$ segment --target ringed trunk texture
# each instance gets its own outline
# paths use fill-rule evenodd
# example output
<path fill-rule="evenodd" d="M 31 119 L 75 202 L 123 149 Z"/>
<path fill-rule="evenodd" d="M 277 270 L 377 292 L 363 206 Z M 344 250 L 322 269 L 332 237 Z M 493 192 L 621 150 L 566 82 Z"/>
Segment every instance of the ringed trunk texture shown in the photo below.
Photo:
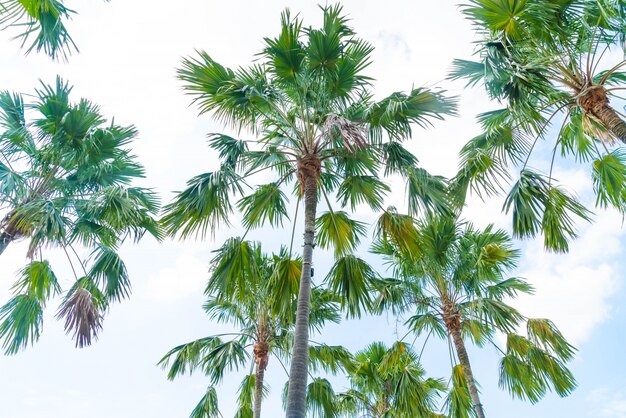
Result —
<path fill-rule="evenodd" d="M 253 418 L 260 418 L 263 393 L 264 374 L 269 360 L 269 344 L 264 339 L 255 343 L 254 348 L 254 355 L 256 367 L 255 372 L 255 386 L 254 399 Z"/>
<path fill-rule="evenodd" d="M 607 104 L 601 108 L 596 112 L 593 113 L 611 133 L 618 139 L 624 143 L 626 143 L 626 123 L 617 113 L 612 107 Z"/>
<path fill-rule="evenodd" d="M 476 384 L 473 375 L 468 354 L 466 350 L 465 345 L 460 332 L 460 327 L 455 327 L 450 330 L 459 360 L 465 376 L 475 411 L 478 418 L 485 418 L 483 407 L 481 403 Z"/>
<path fill-rule="evenodd" d="M 626 123 L 610 105 L 608 97 L 605 88 L 601 85 L 587 87 L 585 94 L 578 99 L 578 103 L 586 113 L 590 114 L 600 121 L 605 128 L 616 138 L 625 143 L 626 143 Z"/>
<path fill-rule="evenodd" d="M 267 362 L 263 363 L 257 362 L 256 366 L 255 375 L 255 384 L 254 401 L 253 418 L 261 418 L 261 410 L 263 393 L 263 389 L 264 375 Z"/>
<path fill-rule="evenodd" d="M 315 225 L 318 193 L 317 186 L 317 181 L 319 177 L 319 168 L 314 172 L 310 172 L 307 166 L 300 169 L 301 184 L 304 194 L 304 213 L 305 217 L 303 259 L 297 307 L 295 332 L 289 379 L 286 414 L 286 418 L 306 418 L 306 396 L 308 373 L 309 317 L 310 311 L 311 277 L 311 270 L 315 233 Z"/>

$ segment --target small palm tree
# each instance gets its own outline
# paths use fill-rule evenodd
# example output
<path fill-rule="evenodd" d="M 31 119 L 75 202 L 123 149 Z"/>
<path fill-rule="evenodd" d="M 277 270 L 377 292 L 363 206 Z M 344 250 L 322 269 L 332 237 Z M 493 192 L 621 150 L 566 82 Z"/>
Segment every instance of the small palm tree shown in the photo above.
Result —
<path fill-rule="evenodd" d="M 622 48 L 626 21 L 626 6 L 620 1 L 577 0 L 564 2 L 546 1 L 473 0 L 464 10 L 480 34 L 479 61 L 456 60 L 451 78 L 466 78 L 469 84 L 483 84 L 490 97 L 502 103 L 506 107 L 478 116 L 485 132 L 470 140 L 463 149 L 461 169 L 455 183 L 463 194 L 469 186 L 479 193 L 497 193 L 509 179 L 508 165 L 513 162 L 521 174 L 510 191 L 504 206 L 507 212 L 512 210 L 514 236 L 531 237 L 543 231 L 546 249 L 567 252 L 569 239 L 575 237 L 574 217 L 589 220 L 589 212 L 571 195 L 558 186 L 552 175 L 556 153 L 571 157 L 578 162 L 591 162 L 598 207 L 612 205 L 624 212 L 626 208 L 625 178 L 626 172 L 626 154 L 614 145 L 614 140 L 626 142 L 626 121 L 616 106 L 620 90 L 626 89 L 623 57 L 613 66 L 606 65 L 607 50 Z M 530 168 L 531 156 L 537 154 L 539 139 L 551 139 L 551 155 L 539 155 L 535 160 L 551 161 L 541 172 Z M 556 123 L 558 130 L 550 127 Z"/>
<path fill-rule="evenodd" d="M 532 293 L 532 288 L 524 279 L 506 277 L 507 272 L 515 267 L 519 252 L 513 248 L 510 237 L 503 231 L 490 226 L 483 230 L 477 230 L 470 224 L 459 222 L 449 217 L 430 217 L 415 224 L 412 218 L 390 210 L 381 216 L 377 230 L 379 239 L 373 248 L 375 252 L 383 255 L 395 274 L 382 285 L 378 300 L 378 310 L 389 309 L 401 314 L 412 311 L 405 324 L 418 335 L 427 334 L 426 343 L 431 335 L 450 339 L 459 365 L 453 368 L 452 387 L 447 403 L 450 417 L 485 416 L 466 346 L 468 340 L 481 347 L 489 343 L 503 354 L 500 370 L 500 386 L 508 390 L 514 396 L 537 403 L 551 386 L 559 396 L 567 396 L 576 386 L 574 378 L 564 364 L 573 357 L 575 351 L 551 322 L 545 319 L 528 319 L 505 302 L 521 292 Z M 501 350 L 494 340 L 497 332 L 507 335 L 506 350 Z M 525 321 L 528 336 L 517 335 L 516 331 Z"/>
<path fill-rule="evenodd" d="M 265 225 L 280 226 L 287 215 L 287 197 L 282 188 L 291 182 L 299 203 L 304 200 L 304 232 L 303 267 L 300 282 L 287 414 L 288 418 L 303 418 L 305 414 L 308 360 L 308 338 L 312 265 L 316 228 L 326 228 L 322 244 L 344 254 L 355 247 L 365 230 L 362 224 L 350 219 L 347 212 L 332 209 L 331 198 L 335 194 L 341 207 L 365 204 L 376 210 L 382 208 L 382 201 L 389 188 L 377 175 L 383 165 L 386 174 L 401 173 L 407 180 L 407 186 L 412 192 L 409 208 L 416 211 L 422 206 L 440 208 L 446 205 L 443 179 L 431 175 L 417 166 L 417 160 L 400 142 L 410 136 L 412 124 L 427 125 L 431 119 L 455 112 L 455 104 L 437 92 L 417 88 L 408 93 L 395 93 L 380 101 L 374 101 L 369 88 L 371 79 L 362 73 L 370 63 L 371 45 L 355 36 L 340 6 L 323 6 L 323 25 L 317 29 L 302 26 L 302 22 L 285 11 L 281 20 L 281 32 L 277 38 L 265 38 L 265 46 L 256 65 L 232 70 L 221 65 L 204 51 L 197 58 L 184 60 L 179 76 L 203 113 L 210 112 L 217 118 L 233 127 L 253 133 L 256 139 L 242 140 L 219 134 L 211 135 L 211 146 L 219 152 L 222 162 L 218 170 L 195 177 L 166 209 L 163 222 L 169 232 L 186 237 L 195 234 L 203 235 L 209 230 L 228 223 L 233 209 L 232 196 L 244 196 L 236 203 L 247 229 Z M 253 175 L 264 170 L 271 170 L 275 180 L 256 187 L 251 194 L 245 196 L 244 191 Z M 318 220 L 318 203 L 321 196 L 329 207 L 322 221 Z M 383 141 L 383 132 L 388 134 L 390 142 Z"/>
<path fill-rule="evenodd" d="M 51 297 L 60 294 L 62 290 L 50 263 L 44 257 L 45 250 L 52 247 L 62 249 L 75 276 L 76 282 L 65 294 L 58 316 L 64 319 L 66 332 L 73 332 L 79 347 L 89 345 L 101 327 L 102 317 L 110 304 L 130 295 L 130 283 L 126 268 L 116 251 L 126 238 L 138 240 L 147 232 L 160 238 L 160 229 L 153 217 L 158 211 L 158 202 L 151 190 L 129 186 L 132 180 L 143 176 L 143 169 L 127 147 L 136 135 L 136 128 L 107 123 L 95 105 L 84 99 L 75 104 L 70 101 L 71 87 L 59 78 L 53 86 L 42 84 L 32 103 L 25 103 L 22 95 L 0 92 L 0 233 L 0 255 L 15 241 L 28 240 L 27 257 L 30 261 L 20 273 L 20 278 L 13 287 L 15 296 L 0 309 L 0 334 L 5 352 L 13 354 L 39 338 L 44 306 Z M 39 118 L 27 122 L 26 109 L 39 114 Z M 81 246 L 91 251 L 89 259 L 79 256 Z"/>
<path fill-rule="evenodd" d="M 227 370 L 237 370 L 251 360 L 251 373 L 245 376 L 239 390 L 237 417 L 261 417 L 262 398 L 267 395 L 268 389 L 263 385 L 266 368 L 271 358 L 280 362 L 284 369 L 293 345 L 293 330 L 295 318 L 292 308 L 295 304 L 302 260 L 289 258 L 285 250 L 271 257 L 262 253 L 261 245 L 234 238 L 228 240 L 217 252 L 212 262 L 212 274 L 206 287 L 209 298 L 204 307 L 210 318 L 219 322 L 233 325 L 238 328 L 237 332 L 207 337 L 175 347 L 158 363 L 163 367 L 169 367 L 168 378 L 172 379 L 188 371 L 201 370 L 209 377 L 211 386 L 191 415 L 192 418 L 212 418 L 218 416 L 217 400 L 213 386 L 219 383 Z M 317 331 L 327 322 L 339 322 L 338 305 L 330 293 L 319 289 L 313 289 L 310 327 Z M 310 349 L 310 358 L 313 368 L 336 372 L 352 358 L 342 346 L 312 345 Z M 309 406 L 329 408 L 323 404 L 325 398 L 318 395 L 320 383 L 316 381 L 310 387 Z M 229 284 L 225 294 L 221 284 L 225 279 Z M 230 337 L 227 341 L 222 340 L 224 336 Z"/>
<path fill-rule="evenodd" d="M 34 40 L 26 50 L 27 54 L 34 50 L 38 52 L 42 51 L 53 59 L 60 57 L 67 58 L 70 53 L 77 48 L 66 28 L 66 23 L 75 12 L 65 6 L 64 1 L 60 0 L 7 0 L 0 2 L 0 31 L 12 28 L 19 28 L 23 30 L 15 37 L 21 40 L 23 47 L 34 35 Z"/>
<path fill-rule="evenodd" d="M 438 396 L 446 389 L 445 383 L 441 380 L 424 377 L 425 372 L 418 360 L 418 355 L 406 344 L 402 342 L 396 342 L 390 347 L 386 347 L 382 342 L 375 342 L 355 354 L 354 363 L 349 372 L 350 388 L 347 392 L 339 394 L 339 408 L 344 416 L 351 417 L 359 416 L 365 418 L 412 418 L 417 417 L 432 418 L 441 416 L 436 413 Z"/>

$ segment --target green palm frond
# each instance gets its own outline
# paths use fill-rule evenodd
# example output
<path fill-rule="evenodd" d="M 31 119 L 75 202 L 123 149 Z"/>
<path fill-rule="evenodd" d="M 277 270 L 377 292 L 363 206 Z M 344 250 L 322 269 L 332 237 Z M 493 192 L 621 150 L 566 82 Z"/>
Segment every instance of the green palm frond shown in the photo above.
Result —
<path fill-rule="evenodd" d="M 94 259 L 93 264 L 89 272 L 89 276 L 92 277 L 97 286 L 104 289 L 105 296 L 110 300 L 120 301 L 129 297 L 131 290 L 131 285 L 127 270 L 123 261 L 113 249 L 105 247 L 100 247 L 91 255 Z"/>
<path fill-rule="evenodd" d="M 257 272 L 258 267 L 256 262 L 255 253 L 257 249 L 254 243 L 237 238 L 230 238 L 225 242 L 223 246 L 214 251 L 216 255 L 211 261 L 211 274 L 205 292 L 207 295 L 216 292 L 223 295 L 231 295 L 246 291 L 249 284 L 246 280 L 258 277 Z"/>
<path fill-rule="evenodd" d="M 248 416 L 252 416 L 252 409 L 254 401 L 254 397 L 256 376 L 255 374 L 247 374 L 243 379 L 238 389 L 237 398 L 239 408 L 236 417 L 240 417 L 243 418 Z M 269 387 L 264 384 L 262 392 L 263 399 L 269 395 Z"/>
<path fill-rule="evenodd" d="M 398 214 L 396 207 L 389 207 L 380 216 L 376 224 L 374 232 L 374 236 L 383 241 L 391 243 L 402 252 L 408 253 L 419 253 L 418 240 L 418 231 L 416 227 L 414 219 L 408 215 Z"/>
<path fill-rule="evenodd" d="M 427 127 L 431 125 L 430 119 L 443 119 L 444 115 L 455 115 L 457 109 L 456 100 L 445 97 L 443 92 L 430 91 L 426 89 L 415 88 L 408 94 L 397 92 L 372 105 L 368 112 L 373 138 L 380 138 L 383 130 L 393 139 L 403 140 L 410 137 L 412 133 L 411 125 L 415 124 L 421 127 Z"/>
<path fill-rule="evenodd" d="M 350 218 L 348 213 L 341 211 L 328 211 L 319 215 L 316 221 L 316 231 L 317 241 L 322 248 L 334 250 L 335 256 L 339 256 L 350 253 L 357 247 L 361 239 L 366 233 L 366 224 L 362 222 L 356 221 Z"/>
<path fill-rule="evenodd" d="M 510 278 L 486 287 L 487 295 L 491 298 L 501 300 L 505 298 L 515 298 L 519 293 L 534 294 L 534 287 L 524 280 L 520 278 Z"/>
<path fill-rule="evenodd" d="M 254 127 L 255 119 L 253 105 L 255 99 L 259 100 L 260 95 L 252 95 L 246 92 L 243 84 L 234 71 L 221 65 L 203 51 L 197 51 L 198 58 L 187 58 L 183 60 L 182 66 L 178 71 L 179 79 L 184 82 L 184 90 L 193 97 L 193 101 L 198 104 L 201 113 L 214 112 L 216 117 L 229 124 L 241 127 Z"/>
<path fill-rule="evenodd" d="M 307 388 L 306 401 L 306 406 L 309 416 L 316 418 L 332 418 L 337 416 L 336 395 L 329 381 L 323 378 L 314 378 Z"/>
<path fill-rule="evenodd" d="M 75 12 L 68 8 L 60 0 L 7 0 L 0 5 L 0 31 L 12 27 L 22 27 L 21 32 L 15 37 L 21 40 L 23 46 L 33 39 L 26 51 L 27 54 L 34 50 L 38 52 L 42 50 L 53 59 L 60 57 L 65 58 L 73 51 L 77 49 L 66 28 L 66 23 Z"/>
<path fill-rule="evenodd" d="M 238 369 L 244 365 L 249 358 L 249 355 L 242 343 L 236 340 L 222 342 L 217 344 L 205 353 L 201 360 L 201 365 L 204 372 L 207 376 L 213 385 L 221 381 L 225 372 Z"/>
<path fill-rule="evenodd" d="M 568 396 L 576 387 L 576 382 L 572 374 L 563 363 L 563 362 L 546 351 L 527 338 L 510 333 L 507 338 L 507 348 L 505 356 L 501 359 L 499 385 L 510 392 L 512 396 L 528 400 L 533 403 L 538 402 L 546 393 L 552 387 L 559 396 Z"/>
<path fill-rule="evenodd" d="M 552 352 L 562 360 L 567 361 L 572 359 L 576 351 L 574 347 L 568 343 L 556 326 L 549 319 L 527 319 L 527 330 L 529 338 L 537 345 L 541 346 L 545 350 Z"/>
<path fill-rule="evenodd" d="M 451 387 L 445 402 L 445 407 L 450 418 L 472 418 L 476 417 L 465 376 L 461 365 L 455 365 L 452 370 Z"/>
<path fill-rule="evenodd" d="M 445 338 L 447 335 L 447 331 L 441 319 L 437 315 L 430 313 L 424 314 L 416 314 L 411 316 L 406 320 L 405 325 L 417 335 L 427 334 L 431 332 L 435 335 L 441 338 Z"/>
<path fill-rule="evenodd" d="M 328 373 L 336 374 L 341 371 L 351 370 L 352 366 L 352 354 L 343 347 L 341 346 L 331 346 L 324 344 L 320 345 L 313 345 L 309 346 L 309 354 L 310 368 L 312 372 L 316 372 L 322 370 Z"/>
<path fill-rule="evenodd" d="M 287 199 L 284 193 L 279 187 L 279 183 L 268 183 L 270 184 L 260 185 L 251 195 L 245 196 L 238 202 L 238 208 L 242 214 L 244 227 L 249 228 L 257 228 L 268 223 L 272 226 L 282 226 L 284 218 L 289 218 L 287 211 Z"/>
<path fill-rule="evenodd" d="M 392 141 L 382 145 L 382 156 L 384 163 L 385 170 L 383 175 L 388 176 L 392 174 L 403 174 L 410 168 L 417 167 L 418 159 L 412 153 L 402 146 L 400 142 Z"/>
<path fill-rule="evenodd" d="M 177 346 L 171 350 L 158 362 L 158 366 L 164 369 L 169 368 L 167 376 L 170 381 L 179 376 L 187 373 L 191 373 L 198 368 L 206 353 L 218 346 L 222 342 L 218 337 L 207 337 Z"/>
<path fill-rule="evenodd" d="M 443 177 L 432 175 L 422 168 L 411 168 L 406 174 L 406 178 L 407 198 L 409 214 L 413 216 L 418 216 L 422 214 L 429 214 L 434 213 L 447 214 L 451 213 L 451 207 L 447 190 L 447 181 Z"/>
<path fill-rule="evenodd" d="M 225 166 L 235 169 L 244 162 L 240 161 L 244 155 L 245 156 L 248 151 L 248 146 L 245 141 L 239 140 L 227 135 L 216 133 L 208 134 L 210 147 L 218 151 L 218 156 Z"/>
<path fill-rule="evenodd" d="M 294 295 L 298 294 L 300 282 L 300 278 L 302 269 L 302 261 L 299 257 L 294 259 L 287 257 L 287 254 L 282 254 L 275 258 L 272 275 L 270 276 L 269 280 L 273 295 L 272 302 L 272 308 L 274 312 L 282 315 L 291 316 L 294 310 Z"/>
<path fill-rule="evenodd" d="M 337 192 L 337 196 L 342 206 L 345 207 L 349 205 L 353 212 L 359 204 L 366 204 L 374 210 L 378 210 L 382 209 L 383 203 L 385 196 L 390 190 L 389 186 L 374 176 L 367 176 L 354 175 L 345 178 L 343 182 L 339 185 Z"/>
<path fill-rule="evenodd" d="M 302 69 L 305 58 L 305 53 L 304 46 L 300 40 L 302 23 L 297 17 L 292 19 L 288 9 L 281 14 L 281 34 L 275 39 L 265 38 L 266 47 L 263 52 L 273 65 L 269 66 L 278 78 L 288 80 L 293 80 Z"/>
<path fill-rule="evenodd" d="M 363 260 L 353 255 L 346 255 L 338 258 L 328 274 L 325 280 L 328 285 L 330 290 L 341 297 L 341 307 L 347 311 L 348 317 L 357 317 L 361 316 L 362 312 L 370 310 L 372 305 L 372 296 L 374 283 L 380 278 L 374 269 Z"/>
<path fill-rule="evenodd" d="M 593 162 L 593 174 L 592 176 L 597 197 L 596 204 L 602 207 L 606 207 L 610 204 L 622 212 L 626 210 L 625 200 L 626 192 L 623 185 L 626 184 L 626 154 L 623 149 L 619 148 L 607 154 Z"/>
<path fill-rule="evenodd" d="M 460 308 L 468 313 L 475 316 L 486 324 L 493 326 L 503 332 L 512 332 L 516 327 L 524 318 L 516 309 L 498 300 L 487 298 L 477 298 L 469 302 L 460 304 Z"/>
<path fill-rule="evenodd" d="M 478 346 L 483 347 L 488 342 L 493 340 L 495 333 L 495 329 L 481 319 L 464 319 L 461 323 L 461 334 L 464 339 L 468 339 Z"/>
<path fill-rule="evenodd" d="M 519 180 L 513 187 L 506 200 L 504 206 L 506 212 L 512 211 L 513 217 L 513 227 L 514 235 L 521 238 L 534 236 L 543 230 L 546 248 L 559 252 L 566 252 L 569 246 L 568 240 L 576 236 L 573 216 L 589 221 L 589 211 L 575 199 L 557 187 L 552 186 L 542 175 L 528 170 L 523 170 Z"/>
<path fill-rule="evenodd" d="M 169 235 L 179 234 L 184 238 L 194 235 L 204 237 L 208 230 L 214 231 L 221 224 L 230 225 L 229 218 L 234 210 L 230 201 L 230 193 L 241 192 L 241 187 L 238 183 L 238 178 L 231 168 L 222 166 L 221 170 L 196 176 L 187 183 L 188 187 L 182 192 L 178 194 L 174 201 L 164 207 L 164 215 L 161 221 Z"/>
<path fill-rule="evenodd" d="M 340 305 L 341 297 L 328 289 L 317 287 L 312 289 L 311 294 L 311 304 L 309 318 L 309 327 L 311 331 L 320 332 L 324 326 L 330 323 L 338 324 L 340 321 Z"/>
<path fill-rule="evenodd" d="M 199 402 L 193 410 L 189 417 L 190 418 L 221 418 L 222 414 L 219 412 L 218 405 L 217 392 L 215 388 L 211 386 L 209 386 Z"/>
<path fill-rule="evenodd" d="M 43 324 L 43 311 L 41 303 L 34 294 L 18 294 L 10 299 L 5 305 L 0 308 L 0 339 L 4 340 L 1 345 L 6 355 L 15 354 L 29 345 L 38 340 L 40 335 Z"/>
<path fill-rule="evenodd" d="M 26 294 L 34 298 L 44 305 L 49 298 L 60 293 L 61 289 L 56 276 L 52 270 L 50 264 L 46 259 L 42 261 L 32 261 L 21 271 L 21 279 L 11 288 L 17 294 Z"/>

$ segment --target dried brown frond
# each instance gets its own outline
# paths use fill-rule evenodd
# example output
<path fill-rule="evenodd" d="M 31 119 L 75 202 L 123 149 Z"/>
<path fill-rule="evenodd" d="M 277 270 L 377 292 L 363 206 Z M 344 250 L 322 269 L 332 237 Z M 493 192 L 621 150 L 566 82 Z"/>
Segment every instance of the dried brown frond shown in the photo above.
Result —
<path fill-rule="evenodd" d="M 86 288 L 79 287 L 75 291 L 61 306 L 57 314 L 57 318 L 65 318 L 65 323 L 64 328 L 67 333 L 73 332 L 73 337 L 76 341 L 76 346 L 82 348 L 91 344 L 93 339 L 97 339 L 97 335 L 102 327 L 102 316 L 98 310 L 91 293 Z"/>
<path fill-rule="evenodd" d="M 367 147 L 367 135 L 366 131 L 363 127 L 358 125 L 347 119 L 337 115 L 332 114 L 327 117 L 323 127 L 323 136 L 327 138 L 332 138 L 335 133 L 338 133 L 341 137 L 345 146 L 350 152 Z"/>

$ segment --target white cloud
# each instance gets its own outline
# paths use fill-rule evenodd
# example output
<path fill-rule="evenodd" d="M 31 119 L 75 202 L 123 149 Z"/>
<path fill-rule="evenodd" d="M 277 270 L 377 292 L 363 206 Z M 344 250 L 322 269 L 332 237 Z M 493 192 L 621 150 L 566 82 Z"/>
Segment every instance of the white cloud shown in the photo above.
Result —
<path fill-rule="evenodd" d="M 536 294 L 531 296 L 521 296 L 515 304 L 527 315 L 533 317 L 544 317 L 552 319 L 574 344 L 581 344 L 588 340 L 597 326 L 609 318 L 612 312 L 611 296 L 616 293 L 619 287 L 620 258 L 616 256 L 623 250 L 620 241 L 625 232 L 616 225 L 620 224 L 619 216 L 616 212 L 602 211 L 598 213 L 596 222 L 583 228 L 578 239 L 571 244 L 571 251 L 567 254 L 550 254 L 544 251 L 542 243 L 539 239 L 529 243 L 525 250 L 519 275 L 531 282 L 536 287 Z"/>
<path fill-rule="evenodd" d="M 174 262 L 172 267 L 164 268 L 158 271 L 150 277 L 145 285 L 146 289 L 142 293 L 146 298 L 158 303 L 173 303 L 178 302 L 190 296 L 201 294 L 208 276 L 208 268 L 206 262 L 191 254 L 181 254 Z"/>
<path fill-rule="evenodd" d="M 592 391 L 587 399 L 593 406 L 594 411 L 593 413 L 595 417 L 614 418 L 626 418 L 626 391 L 614 391 L 607 388 L 600 388 Z"/>

